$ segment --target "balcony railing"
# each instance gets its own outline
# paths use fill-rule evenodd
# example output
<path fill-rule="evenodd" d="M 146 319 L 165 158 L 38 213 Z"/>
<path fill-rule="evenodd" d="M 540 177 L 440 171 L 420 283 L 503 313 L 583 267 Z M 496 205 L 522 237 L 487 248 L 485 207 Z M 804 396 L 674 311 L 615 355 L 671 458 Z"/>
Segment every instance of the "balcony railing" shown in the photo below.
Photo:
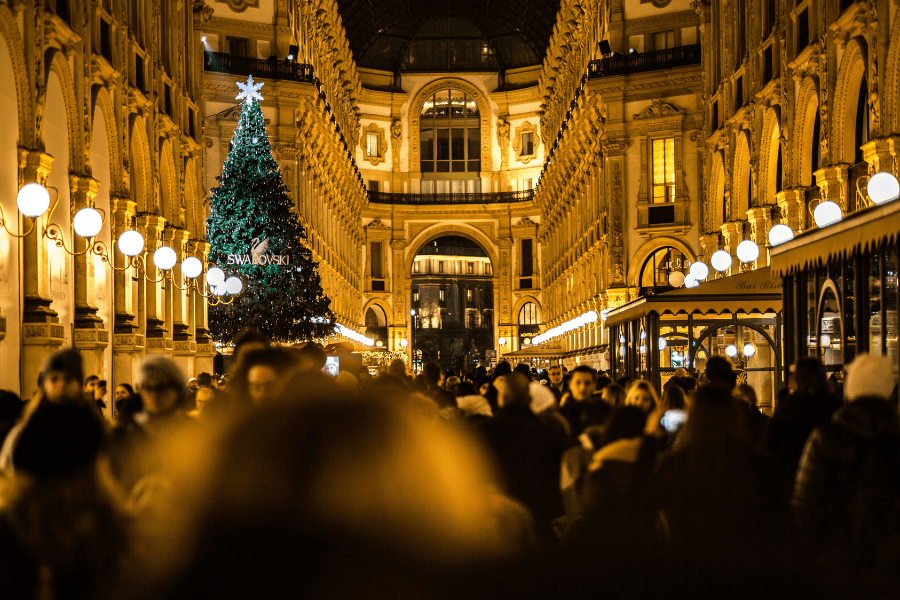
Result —
<path fill-rule="evenodd" d="M 479 248 L 451 247 L 445 247 L 431 246 L 425 245 L 418 253 L 418 255 L 439 255 L 454 256 L 477 257 L 486 257 L 484 251 Z"/>
<path fill-rule="evenodd" d="M 400 193 L 389 193 L 372 191 L 368 192 L 369 202 L 398 205 L 449 205 L 484 204 L 513 203 L 533 200 L 534 190 L 521 191 L 492 193 L 432 193 L 422 194 Z"/>
<path fill-rule="evenodd" d="M 590 62 L 588 75 L 589 79 L 612 76 L 638 73 L 698 64 L 701 62 L 700 44 L 695 44 L 650 52 L 611 56 Z"/>
<path fill-rule="evenodd" d="M 213 52 L 204 52 L 204 67 L 206 71 L 242 76 L 251 75 L 262 78 L 294 81 L 308 83 L 315 83 L 315 79 L 312 65 L 282 60 L 267 60 L 245 57 L 233 56 L 227 53 Z"/>

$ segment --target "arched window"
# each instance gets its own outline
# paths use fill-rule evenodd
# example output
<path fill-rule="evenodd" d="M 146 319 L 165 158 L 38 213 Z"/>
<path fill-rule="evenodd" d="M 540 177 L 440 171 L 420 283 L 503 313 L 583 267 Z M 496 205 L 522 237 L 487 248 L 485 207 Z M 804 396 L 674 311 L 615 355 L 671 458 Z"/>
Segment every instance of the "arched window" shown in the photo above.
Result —
<path fill-rule="evenodd" d="M 540 320 L 537 306 L 532 302 L 528 302 L 521 307 L 518 318 L 518 325 L 539 325 Z"/>
<path fill-rule="evenodd" d="M 689 271 L 686 258 L 680 250 L 672 247 L 664 247 L 657 250 L 647 258 L 642 267 L 640 278 L 640 287 L 655 287 L 670 286 L 669 276 L 674 272 L 680 272 L 685 274 Z"/>
<path fill-rule="evenodd" d="M 420 167 L 422 173 L 476 173 L 481 171 L 481 139 L 479 111 L 474 99 L 461 90 L 444 88 L 425 98 L 421 111 L 420 130 Z"/>

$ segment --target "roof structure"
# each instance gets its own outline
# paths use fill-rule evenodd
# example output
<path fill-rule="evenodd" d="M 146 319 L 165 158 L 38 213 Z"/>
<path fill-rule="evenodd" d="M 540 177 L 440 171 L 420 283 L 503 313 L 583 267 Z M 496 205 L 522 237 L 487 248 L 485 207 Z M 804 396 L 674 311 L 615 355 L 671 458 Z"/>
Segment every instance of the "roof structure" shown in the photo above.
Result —
<path fill-rule="evenodd" d="M 505 70 L 542 64 L 560 6 L 560 0 L 455 0 L 451 1 L 417 0 L 338 0 L 338 7 L 354 58 L 359 67 L 391 71 L 439 71 Z"/>

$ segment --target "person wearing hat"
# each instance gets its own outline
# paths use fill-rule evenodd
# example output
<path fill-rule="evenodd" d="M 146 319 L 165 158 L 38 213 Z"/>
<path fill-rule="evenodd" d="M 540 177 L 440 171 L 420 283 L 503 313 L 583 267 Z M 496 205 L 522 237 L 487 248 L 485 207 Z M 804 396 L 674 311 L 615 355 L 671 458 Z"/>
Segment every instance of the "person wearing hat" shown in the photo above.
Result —
<path fill-rule="evenodd" d="M 847 368 L 844 390 L 846 403 L 836 411 L 831 420 L 815 428 L 807 441 L 796 477 L 792 501 L 793 510 L 800 531 L 826 564 L 842 565 L 847 563 L 868 564 L 888 549 L 895 549 L 900 540 L 900 420 L 891 399 L 894 386 L 893 361 L 882 355 L 859 354 Z"/>

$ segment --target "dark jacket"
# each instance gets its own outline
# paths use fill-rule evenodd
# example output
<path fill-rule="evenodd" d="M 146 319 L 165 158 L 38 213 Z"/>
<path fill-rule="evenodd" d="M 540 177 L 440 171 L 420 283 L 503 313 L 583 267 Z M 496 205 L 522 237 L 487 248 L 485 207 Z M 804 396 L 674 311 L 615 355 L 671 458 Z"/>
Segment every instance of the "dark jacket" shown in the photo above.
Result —
<path fill-rule="evenodd" d="M 565 438 L 546 424 L 527 407 L 515 406 L 504 406 L 498 410 L 494 417 L 480 424 L 480 432 L 496 460 L 502 481 L 511 497 L 521 502 L 531 510 L 540 536 L 546 541 L 551 532 L 550 521 L 563 513 L 559 484 L 561 456 L 566 444 Z"/>
<path fill-rule="evenodd" d="M 900 546 L 900 419 L 889 401 L 878 398 L 860 398 L 842 407 L 831 420 L 815 429 L 806 445 L 797 475 L 792 502 L 798 526 L 807 539 L 815 544 L 825 558 L 865 560 L 885 551 L 889 545 Z"/>

